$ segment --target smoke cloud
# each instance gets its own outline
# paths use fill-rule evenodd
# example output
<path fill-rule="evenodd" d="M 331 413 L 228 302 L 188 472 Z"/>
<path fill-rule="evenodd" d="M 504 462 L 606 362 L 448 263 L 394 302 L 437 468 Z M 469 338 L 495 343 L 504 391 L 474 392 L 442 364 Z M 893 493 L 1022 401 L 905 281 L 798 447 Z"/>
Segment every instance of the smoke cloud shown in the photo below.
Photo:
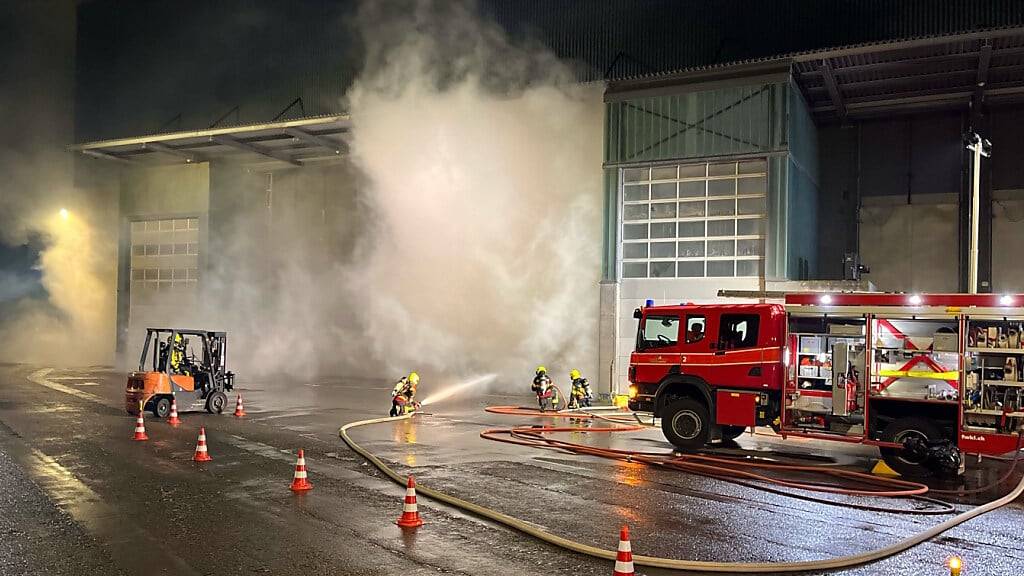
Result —
<path fill-rule="evenodd" d="M 365 57 L 363 71 L 345 98 L 353 120 L 349 164 L 265 173 L 222 164 L 210 169 L 208 238 L 197 298 L 160 292 L 161 309 L 134 320 L 126 341 L 128 361 L 137 357 L 142 327 L 159 324 L 230 331 L 229 365 L 245 380 L 287 377 L 307 379 L 328 375 L 387 377 L 417 369 L 429 383 L 495 373 L 500 384 L 528 379 L 536 365 L 595 373 L 600 245 L 602 108 L 599 87 L 575 84 L 571 68 L 539 45 L 511 40 L 500 28 L 481 17 L 472 3 L 423 1 L 364 2 L 355 21 Z M 49 133 L 49 140 L 2 156 L 4 172 L 17 176 L 3 187 L 4 241 L 18 245 L 38 236 L 43 246 L 36 265 L 43 294 L 27 295 L 24 276 L 3 278 L 0 287 L 13 296 L 0 319 L 0 359 L 72 364 L 107 362 L 113 356 L 118 222 L 114 198 L 74 189 L 65 145 L 71 140 L 70 99 L 32 108 L 36 124 L 19 128 L 10 140 Z M 21 84 L 27 95 L 2 102 L 13 109 L 33 99 L 31 93 L 72 93 Z M 58 128 L 44 126 L 58 108 L 64 115 Z M 160 178 L 178 176 L 167 166 Z"/>
<path fill-rule="evenodd" d="M 0 129 L 0 239 L 0 343 L 0 361 L 55 364 L 60 365 L 109 363 L 113 357 L 116 239 L 98 230 L 117 231 L 109 220 L 111 205 L 93 190 L 76 189 L 73 182 L 72 158 L 63 148 L 72 141 L 74 21 L 74 2 L 44 4 L 7 3 L 0 10 L 0 20 L 18 23 L 0 41 L 0 58 L 9 76 L 18 82 L 0 82 L 0 109 L 10 112 Z"/>
<path fill-rule="evenodd" d="M 230 299 L 223 308 L 244 341 L 233 347 L 234 364 L 255 376 L 286 372 L 306 376 L 329 370 L 379 377 L 415 370 L 435 377 L 459 377 L 489 372 L 520 379 L 530 376 L 535 365 L 593 370 L 596 365 L 600 231 L 602 112 L 599 89 L 574 83 L 570 68 L 538 46 L 515 44 L 497 27 L 482 20 L 469 2 L 366 2 L 358 15 L 367 56 L 364 71 L 346 97 L 353 122 L 350 145 L 352 166 L 342 169 L 323 193 L 303 187 L 300 176 L 275 175 L 258 213 L 235 216 L 233 240 L 222 248 L 227 268 L 203 283 Z M 313 194 L 317 211 L 302 208 Z M 261 247 L 253 259 L 253 243 Z"/>

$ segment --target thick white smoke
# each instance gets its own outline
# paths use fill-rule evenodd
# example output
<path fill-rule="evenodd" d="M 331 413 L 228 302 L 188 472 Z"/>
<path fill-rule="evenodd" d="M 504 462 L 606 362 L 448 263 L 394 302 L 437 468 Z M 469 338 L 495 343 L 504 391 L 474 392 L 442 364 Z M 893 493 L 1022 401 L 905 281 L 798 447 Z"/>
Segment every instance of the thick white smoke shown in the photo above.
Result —
<path fill-rule="evenodd" d="M 501 31 L 478 18 L 468 3 L 415 2 L 398 18 L 372 2 L 363 11 L 368 43 L 367 69 L 350 94 L 353 160 L 369 181 L 360 194 L 372 215 L 372 226 L 360 245 L 359 259 L 345 275 L 350 292 L 360 296 L 364 337 L 373 356 L 392 368 L 417 367 L 457 374 L 481 370 L 526 375 L 538 363 L 592 370 L 596 363 L 600 237 L 600 157 L 602 134 L 600 91 L 573 83 L 568 69 L 545 50 L 513 46 Z"/>
<path fill-rule="evenodd" d="M 0 21 L 15 23 L 0 40 L 0 66 L 13 81 L 0 82 L 0 109 L 8 112 L 0 128 L 0 242 L 12 250 L 28 250 L 39 275 L 28 272 L 26 263 L 0 262 L 0 361 L 67 365 L 108 364 L 113 360 L 116 259 L 116 204 L 107 192 L 74 185 L 71 154 L 64 149 L 73 139 L 73 105 L 74 3 L 53 2 L 44 4 L 7 2 L 0 5 Z"/>

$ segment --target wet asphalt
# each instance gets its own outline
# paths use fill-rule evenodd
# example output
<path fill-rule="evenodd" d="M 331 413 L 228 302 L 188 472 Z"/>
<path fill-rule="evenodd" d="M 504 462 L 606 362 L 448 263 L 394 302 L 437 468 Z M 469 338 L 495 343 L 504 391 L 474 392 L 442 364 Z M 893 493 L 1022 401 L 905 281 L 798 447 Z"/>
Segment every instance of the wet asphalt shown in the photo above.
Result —
<path fill-rule="evenodd" d="M 0 370 L 0 574 L 221 574 L 342 575 L 411 574 L 535 575 L 611 574 L 612 563 L 573 554 L 421 497 L 418 503 L 427 525 L 412 533 L 395 527 L 404 491 L 346 448 L 336 435 L 340 424 L 387 414 L 389 384 L 383 381 L 343 379 L 296 383 L 239 381 L 248 414 L 244 419 L 182 409 L 182 427 L 147 418 L 148 443 L 131 441 L 134 419 L 123 412 L 124 374 L 102 369 L 65 370 L 9 364 Z M 685 559 L 761 562 L 816 559 L 861 552 L 884 546 L 948 518 L 858 511 L 844 506 L 850 499 L 834 495 L 835 505 L 815 503 L 688 474 L 632 464 L 496 443 L 478 438 L 481 429 L 548 421 L 483 413 L 483 405 L 530 404 L 528 394 L 512 396 L 484 395 L 454 399 L 429 407 L 431 415 L 352 431 L 352 437 L 403 472 L 415 474 L 419 483 L 504 512 L 580 542 L 614 549 L 620 524 L 631 526 L 634 553 Z M 942 562 L 953 553 L 965 558 L 964 575 L 1024 575 L 1024 507 L 1020 502 L 969 522 L 898 556 L 833 574 L 949 574 Z M 806 460 L 866 470 L 874 463 L 872 449 L 811 441 L 785 441 L 762 433 L 719 448 L 718 452 Z M 603 446 L 668 451 L 658 430 L 626 434 L 566 433 L 567 439 Z M 288 490 L 297 448 L 304 448 L 313 491 L 297 496 Z M 1005 463 L 971 461 L 965 480 L 971 486 L 997 479 Z M 205 426 L 213 462 L 198 465 L 191 460 L 199 426 Z M 1008 490 L 1020 474 L 989 494 L 954 502 L 960 511 Z M 914 507 L 909 501 L 879 501 L 900 510 Z M 678 573 L 639 568 L 637 573 L 653 575 Z M 432 391 L 425 381 L 420 395 Z"/>

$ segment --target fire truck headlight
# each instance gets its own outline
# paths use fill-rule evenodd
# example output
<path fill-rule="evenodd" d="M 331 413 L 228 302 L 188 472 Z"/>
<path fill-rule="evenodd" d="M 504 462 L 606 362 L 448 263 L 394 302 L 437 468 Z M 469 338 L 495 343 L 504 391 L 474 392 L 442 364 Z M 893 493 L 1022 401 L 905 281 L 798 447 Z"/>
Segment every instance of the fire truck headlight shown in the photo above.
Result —
<path fill-rule="evenodd" d="M 1009 306 L 1013 304 L 1013 299 L 1009 294 L 1001 296 L 999 303 L 1004 306 Z"/>
<path fill-rule="evenodd" d="M 918 294 L 913 294 L 909 299 L 909 303 L 916 306 L 921 304 L 922 302 L 922 297 Z"/>
<path fill-rule="evenodd" d="M 831 304 L 832 300 L 832 298 L 829 294 L 825 294 L 820 297 L 820 303 L 826 305 Z"/>
<path fill-rule="evenodd" d="M 630 385 L 628 388 L 628 398 L 630 399 L 634 399 L 637 397 L 638 393 L 638 389 L 636 385 L 634 384 L 635 385 Z"/>

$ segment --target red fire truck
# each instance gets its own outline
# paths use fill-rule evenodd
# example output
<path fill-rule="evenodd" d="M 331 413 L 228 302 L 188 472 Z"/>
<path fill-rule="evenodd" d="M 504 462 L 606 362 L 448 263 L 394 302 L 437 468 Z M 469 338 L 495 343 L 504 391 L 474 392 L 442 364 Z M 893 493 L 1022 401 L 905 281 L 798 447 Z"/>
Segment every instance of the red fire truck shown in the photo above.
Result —
<path fill-rule="evenodd" d="M 1017 449 L 1024 427 L 1024 295 L 904 294 L 870 293 L 803 293 L 784 296 L 785 303 L 647 306 L 634 311 L 639 324 L 629 369 L 630 409 L 651 412 L 660 419 L 665 437 L 680 449 L 693 450 L 717 440 L 735 439 L 751 426 L 770 426 L 782 436 L 824 439 L 878 446 L 886 463 L 903 474 L 954 473 L 961 468 L 962 453 L 1001 454 Z"/>

